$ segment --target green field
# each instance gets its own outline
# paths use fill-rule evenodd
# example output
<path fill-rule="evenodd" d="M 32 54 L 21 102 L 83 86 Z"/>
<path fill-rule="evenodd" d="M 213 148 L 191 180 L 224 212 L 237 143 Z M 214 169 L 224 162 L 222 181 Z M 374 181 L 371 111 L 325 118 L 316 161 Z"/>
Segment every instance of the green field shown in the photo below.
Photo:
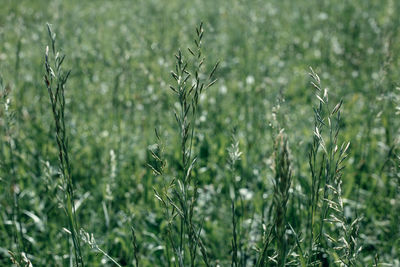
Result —
<path fill-rule="evenodd" d="M 297 0 L 240 0 L 236 1 L 210 0 L 54 1 L 0 0 L 0 266 L 303 266 L 400 266 L 400 0 Z"/>

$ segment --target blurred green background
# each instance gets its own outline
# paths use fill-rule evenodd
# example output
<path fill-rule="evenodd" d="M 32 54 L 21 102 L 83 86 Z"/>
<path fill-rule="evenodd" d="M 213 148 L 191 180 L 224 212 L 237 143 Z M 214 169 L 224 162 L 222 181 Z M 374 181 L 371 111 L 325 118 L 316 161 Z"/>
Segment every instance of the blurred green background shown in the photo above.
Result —
<path fill-rule="evenodd" d="M 20 192 L 19 199 L 27 251 L 34 266 L 67 266 L 69 262 L 68 235 L 61 229 L 66 226 L 65 216 L 57 201 L 57 149 L 54 138 L 54 127 L 47 91 L 43 83 L 45 46 L 49 43 L 46 21 L 57 34 L 57 45 L 66 56 L 64 67 L 72 70 L 66 91 L 66 115 L 80 226 L 93 233 L 101 247 L 123 265 L 131 265 L 133 260 L 130 227 L 134 226 L 137 232 L 143 266 L 163 266 L 164 259 L 162 238 L 163 218 L 161 208 L 153 193 L 153 187 L 160 188 L 164 183 L 160 177 L 155 177 L 146 165 L 152 160 L 148 150 L 156 141 L 154 128 L 158 129 L 164 143 L 169 178 L 178 170 L 178 137 L 173 110 L 175 99 L 169 87 L 176 51 L 192 45 L 196 26 L 203 20 L 205 29 L 204 42 L 205 68 L 210 70 L 219 59 L 218 82 L 205 93 L 201 100 L 195 140 L 195 153 L 199 158 L 195 172 L 200 182 L 200 193 L 197 212 L 204 221 L 205 241 L 213 263 L 227 266 L 230 262 L 230 205 L 227 164 L 227 150 L 231 142 L 231 133 L 235 128 L 242 153 L 237 180 L 244 195 L 246 208 L 244 227 L 250 262 L 255 253 L 253 247 L 259 242 L 261 218 L 270 206 L 273 188 L 271 163 L 272 149 L 271 125 L 278 119 L 288 136 L 294 176 L 288 213 L 290 223 L 300 231 L 306 226 L 301 224 L 310 174 L 307 157 L 314 129 L 312 106 L 316 99 L 307 74 L 311 65 L 318 73 L 333 105 L 343 98 L 342 129 L 339 141 L 351 141 L 350 154 L 343 178 L 343 193 L 348 218 L 363 217 L 360 227 L 360 237 L 363 248 L 360 257 L 360 266 L 372 265 L 375 254 L 379 254 L 380 262 L 399 266 L 400 244 L 400 192 L 398 151 L 400 118 L 395 109 L 400 105 L 399 77 L 400 27 L 400 2 L 395 0 L 323 1 L 319 0 L 173 1 L 151 0 L 123 1 L 28 1 L 0 0 L 0 71 L 5 86 L 11 89 L 10 99 L 14 117 L 10 137 L 5 131 L 4 109 L 0 111 L 1 140 L 0 203 L 0 265 L 10 266 L 7 250 L 15 249 L 11 231 L 10 159 L 7 141 L 12 137 L 15 156 L 15 174 Z M 90 266 L 113 266 L 86 246 L 85 259 Z"/>

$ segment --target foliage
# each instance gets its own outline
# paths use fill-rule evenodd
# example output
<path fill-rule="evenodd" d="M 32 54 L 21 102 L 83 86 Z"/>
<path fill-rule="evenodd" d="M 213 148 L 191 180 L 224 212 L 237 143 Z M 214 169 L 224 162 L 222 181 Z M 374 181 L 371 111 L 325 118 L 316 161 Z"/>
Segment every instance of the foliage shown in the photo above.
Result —
<path fill-rule="evenodd" d="M 136 1 L 26 1 L 4 0 L 0 12 L 0 183 L 0 266 L 37 266 L 165 266 L 398 266 L 400 251 L 400 167 L 399 72 L 400 68 L 399 1 L 390 0 L 348 1 L 277 1 L 273 0 L 225 1 L 140 0 Z M 48 21 L 57 37 L 45 28 Z"/>

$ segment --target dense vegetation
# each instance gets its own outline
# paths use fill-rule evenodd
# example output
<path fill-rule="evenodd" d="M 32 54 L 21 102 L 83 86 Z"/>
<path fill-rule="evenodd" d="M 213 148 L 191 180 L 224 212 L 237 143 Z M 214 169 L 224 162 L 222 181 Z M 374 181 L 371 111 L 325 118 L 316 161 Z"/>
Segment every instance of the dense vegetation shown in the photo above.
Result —
<path fill-rule="evenodd" d="M 400 266 L 400 88 L 400 15 L 400 2 L 395 0 L 320 1 L 316 0 L 164 1 L 160 0 L 116 1 L 26 1 L 2 0 L 0 11 L 0 266 L 357 266 Z"/>

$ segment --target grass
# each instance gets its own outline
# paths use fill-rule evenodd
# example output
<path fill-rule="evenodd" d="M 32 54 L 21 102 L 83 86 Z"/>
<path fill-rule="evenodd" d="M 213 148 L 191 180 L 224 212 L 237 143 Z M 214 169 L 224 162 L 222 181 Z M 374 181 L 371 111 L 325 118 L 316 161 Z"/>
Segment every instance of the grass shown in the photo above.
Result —
<path fill-rule="evenodd" d="M 400 205 L 399 112 L 399 18 L 400 4 L 395 1 L 300 1 L 293 3 L 278 1 L 139 1 L 133 5 L 130 1 L 107 2 L 21 1 L 6 0 L 0 13 L 0 96 L 0 266 L 393 266 L 399 266 L 400 243 L 399 214 Z"/>
<path fill-rule="evenodd" d="M 45 59 L 45 66 L 46 72 L 44 78 L 46 87 L 48 91 L 51 104 L 51 109 L 54 117 L 56 142 L 58 147 L 59 167 L 59 174 L 61 178 L 60 186 L 63 196 L 61 203 L 68 219 L 68 228 L 66 231 L 71 235 L 74 248 L 75 263 L 77 267 L 84 265 L 81 249 L 80 240 L 78 234 L 78 224 L 76 214 L 73 180 L 72 175 L 72 165 L 70 161 L 69 154 L 67 130 L 65 124 L 65 95 L 64 93 L 67 81 L 71 71 L 64 73 L 62 66 L 65 56 L 59 54 L 55 46 L 55 36 L 52 32 L 49 24 L 47 24 L 48 33 L 51 40 L 51 46 L 52 62 L 50 62 L 49 53 L 49 46 L 46 46 Z"/>

